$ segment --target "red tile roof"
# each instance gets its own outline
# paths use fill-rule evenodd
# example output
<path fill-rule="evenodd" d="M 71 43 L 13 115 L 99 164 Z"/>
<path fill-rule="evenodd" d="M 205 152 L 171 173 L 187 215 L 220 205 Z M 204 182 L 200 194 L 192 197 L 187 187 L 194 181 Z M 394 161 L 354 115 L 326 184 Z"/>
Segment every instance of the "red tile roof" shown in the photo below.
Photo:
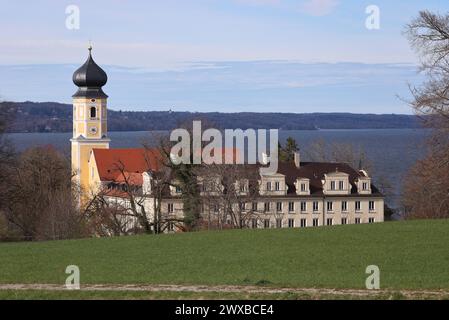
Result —
<path fill-rule="evenodd" d="M 142 173 L 149 171 L 158 171 L 161 166 L 161 161 L 162 157 L 159 150 L 157 149 L 131 148 L 133 149 L 93 149 L 93 153 L 97 166 L 99 175 L 101 181 L 110 181 L 123 182 L 126 177 L 133 184 L 142 185 Z M 125 172 L 125 175 L 122 174 L 121 169 Z"/>

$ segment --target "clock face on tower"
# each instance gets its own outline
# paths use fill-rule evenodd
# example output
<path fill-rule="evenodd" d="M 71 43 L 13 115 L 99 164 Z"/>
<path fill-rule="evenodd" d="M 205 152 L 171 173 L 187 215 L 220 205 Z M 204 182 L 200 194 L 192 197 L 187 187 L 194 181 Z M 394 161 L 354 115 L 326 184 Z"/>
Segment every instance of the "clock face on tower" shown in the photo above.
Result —
<path fill-rule="evenodd" d="M 92 127 L 89 129 L 91 134 L 96 134 L 97 132 L 97 127 Z"/>

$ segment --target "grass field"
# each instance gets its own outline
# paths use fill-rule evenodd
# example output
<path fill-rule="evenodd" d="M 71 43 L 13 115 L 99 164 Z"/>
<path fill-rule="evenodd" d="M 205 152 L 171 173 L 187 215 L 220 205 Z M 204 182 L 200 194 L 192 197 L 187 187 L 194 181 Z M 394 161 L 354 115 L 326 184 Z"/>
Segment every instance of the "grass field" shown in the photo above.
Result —
<path fill-rule="evenodd" d="M 179 284 L 202 285 L 246 285 L 307 288 L 365 288 L 365 270 L 368 265 L 376 265 L 380 267 L 381 288 L 391 290 L 414 289 L 449 289 L 449 220 L 391 222 L 380 224 L 339 226 L 301 229 L 235 230 L 219 232 L 204 232 L 154 236 L 139 236 L 30 243 L 0 243 L 0 283 L 37 283 L 64 284 L 66 278 L 65 269 L 67 265 L 78 265 L 81 271 L 81 284 Z M 3 290 L 0 294 L 0 298 L 16 294 L 34 297 L 32 290 L 26 294 Z M 145 293 L 134 293 L 130 295 L 142 295 Z"/>

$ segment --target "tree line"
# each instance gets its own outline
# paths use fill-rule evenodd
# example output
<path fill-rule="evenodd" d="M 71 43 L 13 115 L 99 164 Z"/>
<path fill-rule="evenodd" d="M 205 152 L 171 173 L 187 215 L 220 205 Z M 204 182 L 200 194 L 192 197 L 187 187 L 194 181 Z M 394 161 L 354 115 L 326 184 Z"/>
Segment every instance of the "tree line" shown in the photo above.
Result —
<path fill-rule="evenodd" d="M 293 113 L 257 113 L 253 112 L 231 113 L 220 113 L 216 112 L 204 113 L 179 112 L 171 111 L 148 111 L 144 112 L 118 111 L 108 109 L 108 125 L 109 131 L 141 131 L 172 130 L 180 123 L 190 122 L 195 118 L 206 118 L 215 123 L 222 128 L 236 129 L 259 128 L 267 129 L 276 128 L 284 130 L 348 129 L 420 128 L 420 123 L 418 118 L 412 115 L 384 115 L 337 113 L 311 113 L 307 114 Z M 15 117 L 8 129 L 9 132 L 72 132 L 72 105 L 50 102 L 37 103 L 33 102 L 10 103 L 0 103 L 0 107 L 4 108 L 8 107 L 10 113 Z"/>

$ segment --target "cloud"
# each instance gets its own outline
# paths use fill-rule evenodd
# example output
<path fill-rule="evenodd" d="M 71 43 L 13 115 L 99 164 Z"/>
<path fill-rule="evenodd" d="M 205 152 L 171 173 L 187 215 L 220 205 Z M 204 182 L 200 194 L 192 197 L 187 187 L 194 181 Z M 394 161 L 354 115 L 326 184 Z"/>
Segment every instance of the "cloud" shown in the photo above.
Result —
<path fill-rule="evenodd" d="M 322 16 L 330 14 L 338 5 L 339 4 L 339 0 L 307 0 L 300 6 L 300 11 L 314 16 Z"/>

